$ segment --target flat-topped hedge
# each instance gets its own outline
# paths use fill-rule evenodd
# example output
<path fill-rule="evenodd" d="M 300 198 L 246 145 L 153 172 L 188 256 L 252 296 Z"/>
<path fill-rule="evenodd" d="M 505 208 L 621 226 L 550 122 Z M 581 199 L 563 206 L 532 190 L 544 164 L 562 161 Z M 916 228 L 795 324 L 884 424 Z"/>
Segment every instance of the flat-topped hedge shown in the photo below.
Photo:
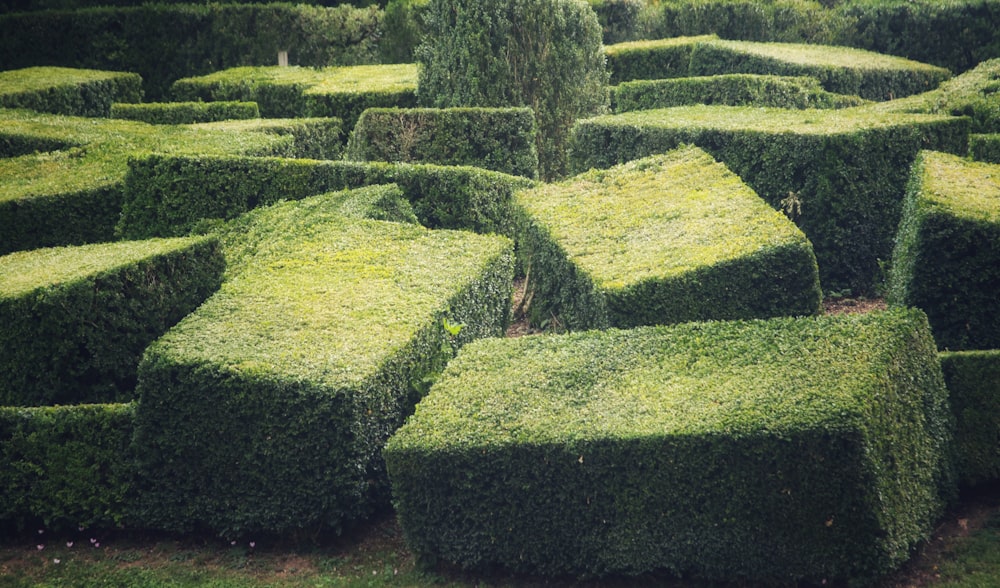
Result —
<path fill-rule="evenodd" d="M 955 451 L 956 468 L 962 483 L 969 485 L 976 485 L 1000 479 L 1000 417 L 1000 350 L 945 352 L 939 354 L 943 372 L 949 393 L 949 401 L 956 420 Z"/>
<path fill-rule="evenodd" d="M 652 40 L 631 41 L 605 46 L 604 50 L 610 75 L 609 84 L 619 84 L 626 81 L 664 79 L 689 76 L 691 52 L 698 43 L 719 39 L 714 34 L 688 37 L 675 37 Z"/>
<path fill-rule="evenodd" d="M 0 320 L 4 325 L 0 338 L 0 406 L 21 406 L 113 402 L 131 399 L 139 360 L 146 346 L 205 300 L 219 286 L 225 264 L 216 239 L 204 238 L 140 241 L 33 250 L 0 256 Z"/>
<path fill-rule="evenodd" d="M 638 80 L 622 83 L 611 89 L 612 110 L 617 113 L 697 104 L 738 106 L 747 105 L 786 108 L 845 108 L 863 105 L 868 102 L 859 97 L 837 94 L 823 90 L 816 78 L 801 76 L 784 76 L 753 74 L 722 74 L 713 76 L 688 77 L 658 80 Z"/>
<path fill-rule="evenodd" d="M 297 200 L 253 211 L 240 249 L 255 249 L 254 261 L 224 283 L 220 291 L 149 348 L 140 367 L 135 437 L 140 476 L 138 517 L 150 528 L 183 531 L 199 527 L 229 537 L 262 532 L 292 533 L 334 528 L 368 513 L 374 502 L 384 501 L 388 491 L 379 449 L 419 398 L 426 378 L 441 370 L 453 347 L 480 337 L 502 335 L 508 318 L 513 276 L 513 250 L 509 239 L 460 231 L 434 231 L 410 224 L 351 219 Z M 464 324 L 454 338 L 444 327 Z"/>
<path fill-rule="evenodd" d="M 131 523 L 130 512 L 134 468 L 129 450 L 134 430 L 134 404 L 83 405 L 51 407 L 0 407 L 0 529 L 13 533 L 43 527 L 51 532 L 79 532 L 79 528 L 109 530 Z"/>
<path fill-rule="evenodd" d="M 113 103 L 110 109 L 110 118 L 132 120 L 154 124 L 188 124 L 214 122 L 226 120 L 260 118 L 260 112 L 257 104 L 253 102 L 243 102 L 230 101 L 226 102 L 178 102 L 131 104 Z"/>
<path fill-rule="evenodd" d="M 674 323 L 695 320 L 717 320 L 817 314 L 822 296 L 815 258 L 808 240 L 792 222 L 764 202 L 734 174 L 699 148 L 687 147 L 662 155 L 643 159 L 606 170 L 596 170 L 556 183 L 517 193 L 517 202 L 523 213 L 518 242 L 522 264 L 526 269 L 533 322 L 553 318 L 570 330 Z"/>
<path fill-rule="evenodd" d="M 340 152 L 342 140 L 340 121 L 333 119 L 271 121 L 251 120 L 184 126 L 156 126 L 130 121 L 68 117 L 38 114 L 25 111 L 0 110 L 0 145 L 22 156 L 0 158 L 0 254 L 42 247 L 114 240 L 114 228 L 121 214 L 128 159 L 148 152 L 198 154 L 282 155 L 289 156 L 335 154 Z M 38 153 L 53 148 L 58 151 Z"/>
<path fill-rule="evenodd" d="M 969 156 L 973 159 L 977 161 L 1000 164 L 1000 133 L 993 133 L 991 134 L 974 134 L 970 135 L 969 146 Z"/>
<path fill-rule="evenodd" d="M 1000 187 L 1000 165 L 969 161 L 949 154 L 922 152 L 914 164 L 895 247 L 886 297 L 890 303 L 918 307 L 926 312 L 939 347 L 943 350 L 1000 349 Z"/>
<path fill-rule="evenodd" d="M 231 219 L 258 206 L 315 195 L 332 190 L 376 184 L 395 183 L 401 188 L 421 223 L 432 228 L 462 229 L 513 236 L 513 190 L 534 185 L 530 180 L 477 168 L 411 164 L 341 162 L 249 157 L 227 157 L 150 156 L 130 160 L 125 202 L 117 229 L 119 235 L 128 238 L 183 235 L 207 219 Z"/>
<path fill-rule="evenodd" d="M 478 569 L 500 566 L 520 571 L 558 575 L 640 574 L 654 570 L 715 579 L 786 583 L 795 579 L 871 579 L 903 563 L 931 531 L 955 485 L 950 465 L 951 420 L 945 387 L 925 317 L 914 309 L 866 314 L 703 323 L 481 341 L 465 346 L 384 451 L 399 520 L 408 546 L 420 557 L 435 558 Z"/>
<path fill-rule="evenodd" d="M 938 150 L 959 153 L 967 151 L 969 120 L 938 115 L 874 113 L 864 107 L 838 110 L 801 110 L 716 106 L 693 106 L 625 113 L 580 121 L 574 129 L 571 161 L 575 170 L 606 167 L 675 148 L 682 143 L 694 143 L 728 166 L 773 207 L 785 210 L 812 242 L 819 265 L 821 285 L 828 291 L 852 290 L 857 293 L 872 293 L 880 274 L 879 260 L 889 260 L 910 165 L 919 151 L 931 145 Z"/>
<path fill-rule="evenodd" d="M 360 161 L 419 162 L 443 165 L 468 165 L 531 178 L 537 177 L 538 155 L 535 143 L 537 131 L 533 111 L 529 108 L 432 108 L 400 109 L 371 108 L 364 111 L 354 128 L 348 143 L 346 159 Z"/>
<path fill-rule="evenodd" d="M 233 100 L 257 102 L 264 117 L 336 116 L 345 121 L 346 128 L 350 130 L 364 109 L 375 107 L 415 107 L 418 71 L 416 64 L 395 64 L 321 68 L 287 67 L 237 67 L 202 76 L 177 80 L 170 90 L 175 100 Z"/>
<path fill-rule="evenodd" d="M 76 116 L 107 117 L 114 102 L 133 103 L 141 101 L 143 95 L 141 78 L 138 74 L 119 72 L 53 67 L 33 67 L 0 72 L 0 108 L 24 108 L 47 113 Z"/>
<path fill-rule="evenodd" d="M 826 90 L 840 94 L 855 95 L 871 100 L 887 100 L 931 90 L 952 76 L 947 69 L 905 59 L 847 47 L 785 43 L 761 43 L 746 41 L 715 40 L 696 44 L 691 53 L 689 75 L 702 76 L 730 73 L 746 73 L 809 76 L 817 78 Z"/>

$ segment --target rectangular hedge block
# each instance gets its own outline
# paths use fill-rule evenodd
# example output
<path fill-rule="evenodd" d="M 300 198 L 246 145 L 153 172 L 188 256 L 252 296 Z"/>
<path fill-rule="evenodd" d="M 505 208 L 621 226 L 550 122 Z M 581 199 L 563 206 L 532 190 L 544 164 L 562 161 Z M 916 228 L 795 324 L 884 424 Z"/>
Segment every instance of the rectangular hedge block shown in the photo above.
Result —
<path fill-rule="evenodd" d="M 206 529 L 227 537 L 264 532 L 290 533 L 340 527 L 344 522 L 362 517 L 388 496 L 380 450 L 385 441 L 411 411 L 427 383 L 452 355 L 452 348 L 479 337 L 503 335 L 508 317 L 513 275 L 512 244 L 508 239 L 459 231 L 434 231 L 408 224 L 352 219 L 293 201 L 253 211 L 242 249 L 256 249 L 253 263 L 227 281 L 220 291 L 148 349 L 139 372 L 136 443 L 140 475 L 140 519 L 153 528 L 172 530 Z M 464 324 L 456 337 L 443 327 Z"/>
<path fill-rule="evenodd" d="M 928 537 L 955 485 L 950 468 L 951 416 L 935 348 L 924 315 L 915 309 L 864 314 L 705 323 L 479 341 L 464 348 L 384 450 L 398 516 L 407 543 L 418 557 L 438 558 L 469 568 L 501 567 L 534 573 L 583 576 L 661 571 L 712 579 L 786 583 L 792 580 L 870 579 L 906 562 L 914 546 Z"/>
<path fill-rule="evenodd" d="M 111 104 L 110 118 L 133 120 L 154 124 L 187 124 L 211 122 L 236 119 L 253 119 L 261 117 L 256 102 L 179 102 L 134 104 L 118 103 Z"/>
<path fill-rule="evenodd" d="M 534 114 L 530 108 L 428 108 L 406 109 L 371 108 L 364 111 L 355 126 L 348 144 L 346 158 L 357 161 L 417 162 L 444 165 L 468 165 L 531 178 L 537 177 L 538 157 L 535 141 L 536 130 Z"/>
<path fill-rule="evenodd" d="M 955 450 L 956 467 L 962 483 L 970 485 L 975 485 L 1000 479 L 1000 350 L 947 352 L 940 354 L 941 365 L 949 393 L 950 403 L 956 419 Z"/>
<path fill-rule="evenodd" d="M 951 73 L 946 69 L 905 59 L 852 48 L 804 44 L 714 40 L 696 45 L 691 54 L 690 76 L 707 76 L 732 73 L 750 73 L 816 77 L 827 91 L 841 94 L 856 95 L 869 100 L 888 100 L 932 90 L 951 77 Z"/>
<path fill-rule="evenodd" d="M 919 150 L 929 148 L 956 153 L 967 152 L 969 120 L 940 115 L 874 113 L 865 107 L 839 110 L 797 110 L 717 106 L 690 106 L 619 114 L 581 121 L 573 128 L 571 162 L 574 169 L 603 168 L 672 149 L 683 143 L 694 143 L 724 163 L 773 207 L 786 211 L 812 242 L 819 265 L 821 283 L 825 291 L 851 290 L 858 294 L 873 293 L 880 277 L 879 261 L 889 260 L 909 169 Z"/>
<path fill-rule="evenodd" d="M 134 429 L 134 404 L 108 404 L 52 407 L 0 407 L 0 530 L 18 532 L 43 526 L 53 532 L 76 532 L 79 527 L 109 530 L 133 522 L 128 515 L 132 501 L 133 463 L 129 449 Z"/>
<path fill-rule="evenodd" d="M 992 134 L 974 134 L 970 135 L 970 145 L 969 154 L 972 159 L 977 161 L 1000 164 L 1000 133 L 994 133 Z"/>
<path fill-rule="evenodd" d="M 722 74 L 708 77 L 689 77 L 661 80 L 640 80 L 625 82 L 611 89 L 612 110 L 618 113 L 636 110 L 642 110 L 700 104 L 715 104 L 735 106 L 748 105 L 785 108 L 844 108 L 862 105 L 868 102 L 858 97 L 836 94 L 823 90 L 816 78 L 751 74 Z"/>
<path fill-rule="evenodd" d="M 691 53 L 698 43 L 715 40 L 719 38 L 714 35 L 703 35 L 688 37 L 675 37 L 666 39 L 631 41 L 606 46 L 605 50 L 611 85 L 633 80 L 650 80 L 685 77 L 689 75 Z"/>
<path fill-rule="evenodd" d="M 895 247 L 886 297 L 889 303 L 918 307 L 926 312 L 939 347 L 943 350 L 1000 349 L 1000 195 L 1000 166 L 967 160 L 943 153 L 922 152 L 914 164 Z"/>
<path fill-rule="evenodd" d="M 418 69 L 416 64 L 391 64 L 348 67 L 324 70 L 324 77 L 321 82 L 307 89 L 304 93 L 305 109 L 308 116 L 335 116 L 343 118 L 346 128 L 353 128 L 361 113 L 368 108 L 387 107 L 409 108 L 417 105 L 416 97 Z"/>
<path fill-rule="evenodd" d="M 225 263 L 216 238 L 198 238 L 140 241 L 33 250 L 0 257 L 0 350 L 0 406 L 18 406 L 107 402 L 131 399 L 139 361 L 146 346 L 204 301 L 219 287 Z"/>
<path fill-rule="evenodd" d="M 716 320 L 817 314 L 822 296 L 815 259 L 809 241 L 792 222 L 764 202 L 734 174 L 697 147 L 686 147 L 663 155 L 643 159 L 606 170 L 596 170 L 556 183 L 517 193 L 517 201 L 524 214 L 519 236 L 519 253 L 527 270 L 533 322 L 553 317 L 570 330 L 674 323 L 695 320 Z"/>
<path fill-rule="evenodd" d="M 108 117 L 113 103 L 131 103 L 140 102 L 143 94 L 141 76 L 133 73 L 52 67 L 33 67 L 24 69 L 0 72 L 0 108 L 24 108 L 41 112 L 74 116 L 97 117 Z"/>

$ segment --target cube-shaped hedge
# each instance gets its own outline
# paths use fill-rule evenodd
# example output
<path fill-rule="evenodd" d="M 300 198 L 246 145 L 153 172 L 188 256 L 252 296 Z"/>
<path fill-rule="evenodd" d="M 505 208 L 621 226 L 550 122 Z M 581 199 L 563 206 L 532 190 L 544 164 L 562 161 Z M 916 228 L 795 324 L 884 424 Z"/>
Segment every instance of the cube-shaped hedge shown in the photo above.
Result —
<path fill-rule="evenodd" d="M 947 396 L 926 318 L 916 309 L 866 314 L 703 323 L 481 341 L 464 348 L 384 450 L 398 516 L 408 545 L 420 557 L 437 558 L 471 568 L 503 567 L 528 572 L 575 575 L 638 574 L 654 570 L 729 580 L 788 582 L 794 579 L 872 578 L 908 560 L 912 548 L 929 534 L 955 484 L 947 456 L 951 435 Z"/>
<path fill-rule="evenodd" d="M 112 103 L 110 111 L 110 118 L 140 121 L 152 124 L 188 124 L 212 122 L 237 119 L 253 119 L 261 117 L 257 103 L 229 101 L 227 102 L 176 102 L 135 104 L 121 103 Z"/>
<path fill-rule="evenodd" d="M 671 323 L 695 320 L 716 320 L 816 314 L 820 308 L 821 293 L 815 258 L 808 240 L 792 222 L 764 202 L 734 174 L 697 147 L 687 147 L 663 155 L 643 159 L 606 170 L 592 171 L 561 182 L 518 193 L 517 202 L 524 212 L 519 239 L 519 254 L 526 269 L 533 322 L 555 317 L 562 325 L 572 330 Z"/>
<path fill-rule="evenodd" d="M 1000 349 L 1000 202 L 1000 165 L 969 161 L 955 156 L 933 152 L 922 152 L 914 164 L 892 260 L 891 273 L 886 297 L 889 303 L 919 307 L 926 312 L 939 347 L 943 350 Z"/>
<path fill-rule="evenodd" d="M 817 79 L 803 76 L 783 76 L 752 74 L 722 74 L 713 76 L 692 77 L 658 80 L 637 80 L 623 83 L 612 88 L 611 99 L 613 112 L 623 112 L 699 104 L 714 104 L 736 106 L 747 105 L 802 109 L 807 108 L 844 108 L 861 105 L 868 102 L 858 97 L 836 94 L 823 90 Z"/>
<path fill-rule="evenodd" d="M 142 79 L 138 74 L 130 73 L 56 67 L 33 67 L 0 72 L 0 108 L 22 108 L 49 113 L 75 116 L 108 117 L 113 102 L 134 103 L 142 99 Z"/>
<path fill-rule="evenodd" d="M 410 224 L 351 219 L 294 201 L 253 211 L 240 249 L 256 249 L 254 260 L 225 283 L 220 291 L 147 350 L 139 375 L 136 442 L 139 465 L 139 519 L 152 528 L 175 530 L 206 529 L 228 537 L 254 532 L 296 533 L 334 527 L 365 515 L 388 491 L 379 450 L 453 352 L 451 348 L 478 337 L 502 335 L 508 317 L 513 275 L 512 244 L 505 238 L 458 231 L 434 231 Z M 444 327 L 463 325 L 456 337 Z"/>
<path fill-rule="evenodd" d="M 1000 133 L 993 133 L 991 134 L 974 134 L 970 135 L 970 145 L 969 154 L 972 159 L 979 161 L 1000 164 Z"/>
<path fill-rule="evenodd" d="M 955 456 L 956 466 L 961 482 L 973 485 L 1000 480 L 1000 350 L 979 351 L 945 352 L 940 354 L 941 365 L 949 393 L 950 404 L 956 420 L 955 443 Z"/>
<path fill-rule="evenodd" d="M 347 159 L 362 161 L 416 162 L 444 165 L 468 165 L 531 178 L 537 175 L 538 157 L 535 141 L 536 130 L 534 114 L 530 108 L 427 108 L 405 109 L 370 108 L 363 112 L 350 137 L 346 155 Z"/>
<path fill-rule="evenodd" d="M 700 76 L 734 73 L 772 74 L 792 76 L 809 76 L 817 78 L 826 90 L 841 94 L 856 95 L 869 100 L 888 100 L 932 90 L 952 76 L 947 69 L 910 60 L 847 47 L 786 43 L 764 43 L 745 41 L 714 40 L 697 44 L 691 54 L 689 75 Z"/>
<path fill-rule="evenodd" d="M 13 406 L 106 402 L 131 399 L 139 361 L 146 346 L 205 300 L 219 287 L 225 263 L 215 238 L 194 238 L 140 241 L 33 250 L 0 257 L 0 355 L 0 405 Z"/>
<path fill-rule="evenodd" d="M 632 80 L 649 80 L 686 77 L 689 73 L 691 54 L 696 44 L 717 39 L 715 34 L 689 37 L 675 37 L 666 39 L 631 41 L 606 46 L 605 50 L 611 85 Z"/>
<path fill-rule="evenodd" d="M 812 242 L 819 265 L 821 284 L 826 291 L 852 290 L 858 294 L 873 293 L 881 272 L 879 261 L 889 260 L 910 166 L 920 150 L 929 148 L 956 153 L 967 152 L 969 120 L 947 116 L 872 112 L 866 107 L 837 110 L 808 110 L 715 106 L 693 106 L 624 113 L 577 122 L 573 132 L 571 162 L 575 171 L 606 167 L 672 149 L 683 143 L 693 143 L 723 162 L 772 206 L 786 211 Z"/>

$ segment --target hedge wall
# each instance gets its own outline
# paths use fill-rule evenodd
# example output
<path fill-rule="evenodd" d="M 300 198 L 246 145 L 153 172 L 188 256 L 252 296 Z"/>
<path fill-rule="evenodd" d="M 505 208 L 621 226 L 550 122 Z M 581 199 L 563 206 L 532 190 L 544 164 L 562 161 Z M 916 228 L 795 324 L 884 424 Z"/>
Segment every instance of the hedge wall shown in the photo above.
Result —
<path fill-rule="evenodd" d="M 857 294 L 872 293 L 880 279 L 879 260 L 889 260 L 910 165 L 920 150 L 929 147 L 962 154 L 967 150 L 969 120 L 942 116 L 873 113 L 865 109 L 823 110 L 795 110 L 715 106 L 695 106 L 626 113 L 578 122 L 573 132 L 571 159 L 575 170 L 604 167 L 672 149 L 683 143 L 694 143 L 728 166 L 774 207 L 785 210 L 812 242 L 819 265 L 821 283 L 826 291 L 852 290 Z"/>
<path fill-rule="evenodd" d="M 530 297 L 532 322 L 555 318 L 563 327 L 574 330 L 672 323 L 696 320 L 719 320 L 817 314 L 822 296 L 815 258 L 810 244 L 793 223 L 765 203 L 737 177 L 698 148 L 686 147 L 664 155 L 643 159 L 606 170 L 594 171 L 560 182 L 517 193 L 517 203 L 524 211 L 517 243 L 528 276 L 526 296 Z"/>
<path fill-rule="evenodd" d="M 155 103 L 133 104 L 113 103 L 110 109 L 110 118 L 132 120 L 154 124 L 187 124 L 213 122 L 237 119 L 250 119 L 261 118 L 257 104 L 252 102 L 170 102 L 168 103 Z"/>
<path fill-rule="evenodd" d="M 134 428 L 134 404 L 111 404 L 52 407 L 0 407 L 0 528 L 12 532 L 43 526 L 51 532 L 57 533 L 86 528 L 112 529 L 128 522 L 129 506 L 132 502 L 133 466 L 129 450 Z"/>
<path fill-rule="evenodd" d="M 718 39 L 714 34 L 690 37 L 676 37 L 652 40 L 625 42 L 604 47 L 610 76 L 609 83 L 616 85 L 626 81 L 664 79 L 689 76 L 691 53 L 697 44 Z"/>
<path fill-rule="evenodd" d="M 205 219 L 230 219 L 256 207 L 287 199 L 297 199 L 337 189 L 375 184 L 396 183 L 402 189 L 422 224 L 435 228 L 469 229 L 477 232 L 513 235 L 513 190 L 532 185 L 530 180 L 481 169 L 427 165 L 317 161 L 240 157 L 179 157 L 152 156 L 130 161 L 125 201 L 117 231 L 123 237 L 136 238 L 185 234 Z"/>
<path fill-rule="evenodd" d="M 891 271 L 886 298 L 889 303 L 918 307 L 926 312 L 939 347 L 943 350 L 1000 349 L 1000 229 L 1000 166 L 969 161 L 947 154 L 922 152 L 914 164 L 892 260 Z"/>
<path fill-rule="evenodd" d="M 420 162 L 444 165 L 468 165 L 531 178 L 537 177 L 538 157 L 535 142 L 536 129 L 534 116 L 531 108 L 459 108 L 423 109 L 368 109 L 363 113 L 355 126 L 348 143 L 346 159 L 358 161 Z"/>
<path fill-rule="evenodd" d="M 950 403 L 956 419 L 955 447 L 956 467 L 963 484 L 975 485 L 1000 479 L 1000 402 L 1000 350 L 983 351 L 945 352 L 940 354 L 941 366 L 949 392 Z"/>
<path fill-rule="evenodd" d="M 0 108 L 24 108 L 42 112 L 75 116 L 108 117 L 113 102 L 132 103 L 142 101 L 142 78 L 138 74 L 52 67 L 33 67 L 24 69 L 0 72 Z"/>
<path fill-rule="evenodd" d="M 1000 164 L 1000 134 L 974 134 L 970 136 L 970 147 L 969 154 L 972 159 L 977 161 Z"/>
<path fill-rule="evenodd" d="M 763 43 L 716 40 L 697 44 L 691 52 L 690 71 L 691 76 L 708 76 L 727 73 L 750 73 L 816 77 L 826 90 L 840 94 L 855 95 L 871 100 L 887 100 L 931 90 L 952 76 L 948 70 L 898 57 L 893 57 L 845 47 L 783 43 Z"/>
<path fill-rule="evenodd" d="M 612 110 L 617 113 L 631 111 L 700 104 L 714 104 L 736 106 L 749 105 L 784 108 L 844 108 L 863 105 L 868 102 L 858 97 L 832 93 L 823 90 L 816 78 L 750 74 L 720 74 L 722 75 L 656 80 L 637 80 L 620 84 L 611 89 Z"/>
<path fill-rule="evenodd" d="M 332 8 L 275 3 L 269 4 L 209 4 L 205 5 L 151 3 L 132 7 L 100 7 L 77 10 L 58 10 L 28 13 L 0 14 L 0 63 L 11 69 L 41 64 L 137 72 L 145 82 L 147 98 L 157 100 L 164 98 L 171 83 L 176 79 L 238 66 L 276 63 L 278 51 L 288 50 L 290 62 L 300 65 L 319 66 L 371 63 L 376 60 L 382 13 L 377 7 L 357 8 L 345 5 Z"/>
<path fill-rule="evenodd" d="M 245 231 L 256 258 L 214 296 L 148 349 L 140 369 L 135 440 L 139 466 L 139 519 L 153 528 L 182 531 L 200 528 L 231 538 L 252 533 L 313 533 L 365 515 L 388 491 L 379 449 L 419 398 L 425 379 L 441 369 L 455 347 L 478 337 L 502 335 L 507 321 L 513 276 L 512 245 L 508 239 L 459 231 L 432 231 L 409 224 L 347 219 L 337 212 L 322 213 L 295 200 L 249 213 L 258 229 Z M 464 324 L 454 339 L 442 326 Z"/>
<path fill-rule="evenodd" d="M 497 565 L 519 571 L 580 576 L 668 571 L 680 575 L 756 583 L 847 578 L 857 582 L 885 573 L 907 560 L 914 546 L 927 538 L 955 486 L 949 456 L 952 420 L 936 352 L 924 315 L 914 310 L 762 321 L 727 321 L 482 341 L 465 347 L 384 450 L 398 516 L 408 545 L 419 557 L 436 558 L 477 570 Z"/>
<path fill-rule="evenodd" d="M 710 34 L 716 34 L 722 38 L 755 41 L 765 41 L 829 43 L 842 25 L 842 21 L 836 13 L 825 9 L 822 3 L 808 0 L 670 0 L 649 3 L 640 18 L 643 25 L 643 37 L 652 39 Z"/>
<path fill-rule="evenodd" d="M 225 263 L 214 238 L 138 241 L 63 248 L 40 249 L 0 256 L 0 321 L 5 325 L 0 336 L 0 406 L 26 406 L 112 402 L 131 400 L 139 360 L 146 346 L 205 300 L 219 286 Z"/>

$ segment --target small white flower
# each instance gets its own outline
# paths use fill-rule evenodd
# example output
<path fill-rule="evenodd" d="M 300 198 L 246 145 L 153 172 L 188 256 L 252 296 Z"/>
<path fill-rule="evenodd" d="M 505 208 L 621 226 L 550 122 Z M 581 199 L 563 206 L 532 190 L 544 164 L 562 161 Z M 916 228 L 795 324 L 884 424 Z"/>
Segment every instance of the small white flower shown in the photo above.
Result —
<path fill-rule="evenodd" d="M 36 549 L 40 551 L 44 549 L 44 545 L 43 544 L 39 544 L 35 547 L 38 548 Z"/>
<path fill-rule="evenodd" d="M 57 564 L 61 563 L 61 560 L 58 558 L 54 558 L 53 561 L 56 565 Z"/>
<path fill-rule="evenodd" d="M 66 544 L 67 548 L 71 548 L 73 546 L 74 542 L 72 541 L 67 541 Z"/>

